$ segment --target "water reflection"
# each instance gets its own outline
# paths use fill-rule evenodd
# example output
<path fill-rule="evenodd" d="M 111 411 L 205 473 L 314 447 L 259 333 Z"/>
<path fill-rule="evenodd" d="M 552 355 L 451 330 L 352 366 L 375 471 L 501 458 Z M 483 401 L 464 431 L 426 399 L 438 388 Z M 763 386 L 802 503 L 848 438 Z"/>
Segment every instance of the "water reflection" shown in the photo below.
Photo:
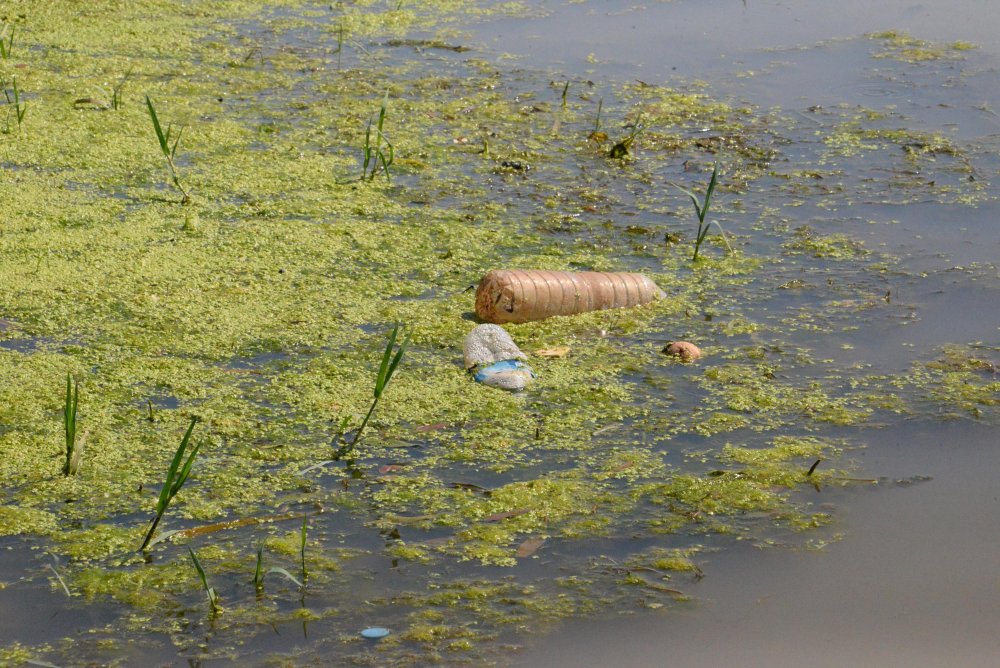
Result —
<path fill-rule="evenodd" d="M 699 602 L 670 612 L 575 623 L 521 654 L 519 666 L 707 666 L 739 661 L 742 665 L 932 665 L 995 666 L 1000 659 L 1000 638 L 996 633 L 1000 593 L 995 536 L 1000 526 L 1000 502 L 994 473 L 1000 465 L 995 426 L 968 421 L 922 419 L 855 431 L 851 437 L 867 446 L 857 457 L 866 475 L 887 477 L 871 489 L 825 490 L 822 501 L 836 503 L 843 539 L 819 551 L 760 550 L 738 542 L 706 558 L 708 576 L 690 591 Z M 530 54 L 526 60 L 593 76 L 663 82 L 675 77 L 708 81 L 713 95 L 738 97 L 761 107 L 779 106 L 799 112 L 820 108 L 873 108 L 895 113 L 898 124 L 993 146 L 1000 128 L 995 73 L 1000 60 L 1000 17 L 990 2 L 759 2 L 674 2 L 635 6 L 617 2 L 556 5 L 548 18 L 525 25 L 509 20 L 481 38 L 498 50 Z M 950 342 L 982 341 L 988 352 L 1000 344 L 995 260 L 1000 242 L 993 203 L 976 208 L 921 204 L 896 207 L 862 201 L 841 208 L 857 218 L 837 224 L 867 237 L 867 243 L 898 255 L 909 269 L 927 272 L 919 279 L 895 285 L 895 298 L 911 305 L 905 321 L 879 319 L 842 341 L 819 336 L 802 343 L 831 358 L 865 360 L 894 374 L 905 373 L 909 361 Z M 920 66 L 873 58 L 874 43 L 863 35 L 888 29 L 939 42 L 970 41 L 981 47 L 965 62 L 943 60 Z M 912 485 L 893 484 L 912 475 L 929 481 Z M 861 227 L 868 217 L 894 224 Z"/>

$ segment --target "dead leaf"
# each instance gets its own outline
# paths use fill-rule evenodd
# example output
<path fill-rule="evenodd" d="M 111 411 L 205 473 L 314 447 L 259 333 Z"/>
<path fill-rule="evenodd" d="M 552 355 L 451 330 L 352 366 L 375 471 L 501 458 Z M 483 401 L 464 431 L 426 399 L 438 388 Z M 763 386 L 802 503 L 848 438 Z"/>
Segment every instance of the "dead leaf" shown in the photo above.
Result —
<path fill-rule="evenodd" d="M 443 422 L 436 423 L 424 425 L 420 425 L 415 428 L 415 431 L 420 432 L 426 432 L 442 430 L 448 427 L 448 424 Z"/>
<path fill-rule="evenodd" d="M 482 521 L 489 522 L 493 522 L 500 521 L 522 515 L 532 511 L 530 509 L 524 508 L 511 511 L 499 513 L 487 517 Z"/>
<path fill-rule="evenodd" d="M 546 541 L 546 539 L 541 537 L 528 538 L 520 544 L 516 552 L 516 557 L 521 558 L 532 556 Z"/>
<path fill-rule="evenodd" d="M 564 358 L 571 352 L 571 348 L 568 346 L 558 346 L 550 348 L 535 350 L 533 355 L 540 357 L 553 359 Z"/>
<path fill-rule="evenodd" d="M 254 517 L 225 521 L 177 531 L 172 533 L 172 536 L 178 536 L 184 538 L 191 538 L 223 530 L 251 525 L 292 519 L 301 518 L 301 514 L 295 513 L 286 513 L 282 514 L 259 517 Z"/>
<path fill-rule="evenodd" d="M 390 522 L 397 525 L 410 525 L 417 524 L 422 522 L 434 520 L 437 516 L 428 514 L 416 516 L 404 516 L 392 514 L 388 514 L 383 518 L 386 522 Z"/>
<path fill-rule="evenodd" d="M 483 494 L 485 496 L 489 496 L 491 491 L 481 486 L 471 483 L 453 482 L 448 485 L 450 488 L 461 489 Z"/>

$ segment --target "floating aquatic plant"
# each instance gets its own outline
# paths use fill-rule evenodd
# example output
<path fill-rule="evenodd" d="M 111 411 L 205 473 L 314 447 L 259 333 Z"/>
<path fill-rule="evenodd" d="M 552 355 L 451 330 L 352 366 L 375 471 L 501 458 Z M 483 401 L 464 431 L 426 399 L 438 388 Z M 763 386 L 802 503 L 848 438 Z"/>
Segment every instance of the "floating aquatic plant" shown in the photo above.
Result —
<path fill-rule="evenodd" d="M 694 206 L 698 220 L 698 228 L 692 262 L 698 259 L 700 247 L 708 232 L 710 224 L 713 223 L 717 226 L 730 254 L 732 250 L 722 227 L 717 221 L 706 222 L 706 217 L 711 203 L 711 199 L 718 181 L 719 163 L 715 162 L 712 174 L 704 196 L 701 200 L 692 192 L 676 184 L 671 184 L 689 196 Z"/>
<path fill-rule="evenodd" d="M 200 442 L 193 447 L 185 460 L 185 454 L 194 428 L 197 422 L 197 417 L 193 417 L 189 426 L 177 449 L 168 469 L 165 481 L 156 506 L 156 514 L 152 521 L 149 529 L 138 551 L 143 552 L 149 544 L 162 517 L 172 500 L 186 481 L 188 477 L 195 458 L 201 446 Z"/>
<path fill-rule="evenodd" d="M 67 373 L 64 407 L 65 459 L 63 470 L 63 476 L 75 475 L 79 467 L 80 458 L 82 453 L 82 442 L 77 444 L 77 419 L 79 399 L 79 383 L 74 383 L 71 374 Z"/>
<path fill-rule="evenodd" d="M 178 131 L 176 137 L 172 137 L 172 125 L 169 125 L 165 133 L 158 119 L 157 113 L 151 100 L 147 94 L 146 99 L 147 108 L 161 150 L 167 162 L 173 183 L 182 194 L 182 203 L 190 202 L 190 196 L 181 183 L 174 162 L 174 158 L 183 130 Z"/>

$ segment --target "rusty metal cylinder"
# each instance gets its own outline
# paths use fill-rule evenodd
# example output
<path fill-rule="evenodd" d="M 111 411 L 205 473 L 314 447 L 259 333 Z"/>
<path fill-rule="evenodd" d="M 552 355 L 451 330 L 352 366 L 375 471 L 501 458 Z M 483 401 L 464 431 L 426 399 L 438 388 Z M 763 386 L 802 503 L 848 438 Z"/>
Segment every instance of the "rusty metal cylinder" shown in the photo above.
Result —
<path fill-rule="evenodd" d="M 475 307 L 477 316 L 484 321 L 494 323 L 519 323 L 539 320 L 558 315 L 571 315 L 597 310 L 632 307 L 651 302 L 663 297 L 664 293 L 650 278 L 638 273 L 577 272 L 538 270 L 493 270 L 484 275 L 477 289 Z"/>

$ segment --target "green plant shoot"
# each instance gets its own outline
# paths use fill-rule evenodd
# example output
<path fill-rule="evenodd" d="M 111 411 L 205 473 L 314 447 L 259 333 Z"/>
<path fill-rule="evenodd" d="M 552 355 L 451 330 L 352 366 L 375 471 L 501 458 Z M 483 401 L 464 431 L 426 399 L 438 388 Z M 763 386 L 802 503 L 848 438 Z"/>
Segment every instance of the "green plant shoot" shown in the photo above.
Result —
<path fill-rule="evenodd" d="M 10 133 L 10 116 L 13 111 L 19 130 L 22 125 L 26 111 L 27 104 L 22 104 L 16 76 L 12 78 L 12 90 L 8 90 L 7 83 L 3 77 L 0 77 L 0 88 L 2 88 L 6 102 L 7 110 L 4 133 Z"/>
<path fill-rule="evenodd" d="M 385 135 L 383 131 L 388 102 L 388 90 L 383 99 L 373 133 L 373 122 L 370 118 L 367 126 L 363 151 L 364 159 L 361 180 L 373 181 L 380 169 L 384 172 L 387 180 L 391 180 L 389 168 L 394 158 L 394 147 Z M 383 148 L 383 142 L 387 153 Z"/>
<path fill-rule="evenodd" d="M 562 89 L 560 110 L 555 115 L 553 126 L 551 133 L 553 136 L 557 136 L 560 130 L 563 118 L 566 112 L 568 89 L 570 85 L 570 81 L 567 81 Z"/>
<path fill-rule="evenodd" d="M 0 59 L 5 60 L 9 59 L 11 56 L 13 48 L 14 32 L 14 24 L 4 24 L 3 28 L 0 32 Z"/>
<path fill-rule="evenodd" d="M 263 556 L 266 543 L 266 540 L 263 540 L 258 547 L 256 554 L 255 573 L 254 571 L 253 583 L 256 589 L 259 593 L 263 588 L 264 573 L 263 570 Z"/>
<path fill-rule="evenodd" d="M 286 569 L 279 567 L 271 567 L 265 572 L 263 569 L 263 558 L 266 541 L 262 541 L 257 550 L 256 562 L 253 583 L 258 593 L 262 592 L 265 576 L 272 573 L 281 574 L 300 588 L 304 587 L 303 583 L 290 574 Z"/>
<path fill-rule="evenodd" d="M 303 588 L 307 580 L 308 574 L 307 574 L 305 553 L 307 538 L 307 513 L 303 513 L 303 518 L 300 535 L 300 552 L 301 568 L 302 584 Z"/>
<path fill-rule="evenodd" d="M 336 461 L 350 454 L 355 447 L 359 443 L 366 426 L 401 360 L 410 340 L 409 333 L 403 342 L 394 351 L 395 343 L 401 326 L 397 324 L 390 334 L 379 368 L 375 384 L 373 401 L 361 425 L 354 434 L 353 439 L 348 440 L 346 434 L 350 416 L 345 416 L 339 424 L 337 432 L 332 442 L 335 446 L 339 444 L 331 460 L 313 466 L 303 470 L 304 471 Z"/>
<path fill-rule="evenodd" d="M 202 444 L 197 444 L 193 447 L 185 460 L 185 456 L 193 430 L 197 422 L 197 417 L 193 417 L 189 426 L 170 464 L 156 507 L 156 513 L 139 551 L 144 551 L 150 542 L 163 515 L 174 497 L 178 493 L 190 474 L 193 463 Z"/>
<path fill-rule="evenodd" d="M 342 21 L 338 27 L 338 34 L 337 47 L 335 52 L 337 55 L 337 68 L 339 72 L 341 69 L 341 62 L 343 49 L 344 39 L 344 26 Z"/>
<path fill-rule="evenodd" d="M 704 196 L 701 200 L 692 192 L 676 184 L 671 184 L 689 196 L 694 206 L 698 220 L 698 227 L 692 261 L 697 261 L 701 245 L 707 235 L 711 223 L 706 221 L 707 214 L 711 203 L 711 199 L 718 181 L 719 163 L 715 162 L 712 174 Z M 711 221 L 718 227 L 723 240 L 729 252 L 733 252 L 722 227 L 717 221 Z"/>
<path fill-rule="evenodd" d="M 209 586 L 206 574 L 197 557 L 193 550 L 189 545 L 188 549 L 192 560 L 209 601 L 213 613 L 217 613 L 222 611 L 219 597 L 215 589 Z"/>
<path fill-rule="evenodd" d="M 82 443 L 77 444 L 77 418 L 79 399 L 79 383 L 74 383 L 71 374 L 67 372 L 66 389 L 63 414 L 64 418 L 65 448 L 65 460 L 63 468 L 63 476 L 76 475 L 79 466 L 80 458 L 82 454 Z"/>
<path fill-rule="evenodd" d="M 376 379 L 373 401 L 370 408 L 356 434 L 351 445 L 357 445 L 369 420 L 391 379 L 402 358 L 410 340 L 409 334 L 394 352 L 394 348 L 400 326 L 396 325 L 390 334 L 386 347 L 384 351 Z"/>
<path fill-rule="evenodd" d="M 111 105 L 114 110 L 121 110 L 123 103 L 123 95 L 122 90 L 132 71 L 130 68 L 119 80 L 113 88 L 111 99 Z"/>
<path fill-rule="evenodd" d="M 165 133 L 158 119 L 157 113 L 151 100 L 147 94 L 146 99 L 147 108 L 161 151 L 166 159 L 173 183 L 182 195 L 182 204 L 190 201 L 190 196 L 181 183 L 174 162 L 175 155 L 183 130 L 179 130 L 176 137 L 172 137 L 172 125 L 169 125 Z"/>

